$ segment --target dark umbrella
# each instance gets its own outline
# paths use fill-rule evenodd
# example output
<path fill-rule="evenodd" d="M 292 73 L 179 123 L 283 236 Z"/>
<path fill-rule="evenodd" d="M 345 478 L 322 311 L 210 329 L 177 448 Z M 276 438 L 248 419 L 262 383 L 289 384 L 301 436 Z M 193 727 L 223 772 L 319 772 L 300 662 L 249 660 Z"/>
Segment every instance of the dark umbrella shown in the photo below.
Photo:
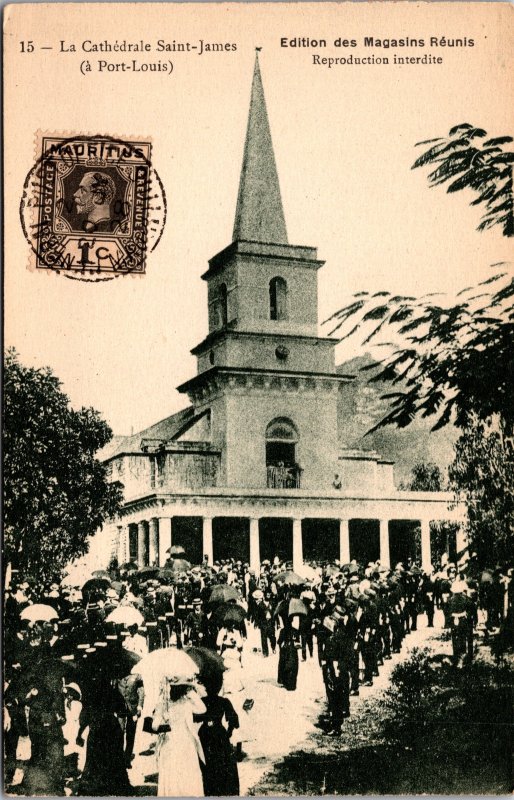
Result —
<path fill-rule="evenodd" d="M 88 655 L 81 666 L 81 675 L 87 679 L 94 679 L 101 674 L 111 679 L 120 679 L 128 676 L 141 659 L 139 655 L 127 650 L 118 643 L 115 643 L 113 647 L 103 647 Z"/>
<path fill-rule="evenodd" d="M 213 587 L 209 595 L 208 604 L 212 606 L 217 605 L 231 601 L 236 601 L 240 599 L 240 596 L 236 589 L 226 584 L 220 584 Z"/>
<path fill-rule="evenodd" d="M 145 566 L 137 570 L 137 571 L 134 577 L 138 579 L 142 579 L 147 580 L 151 578 L 156 577 L 159 573 L 159 567 L 155 566 Z"/>
<path fill-rule="evenodd" d="M 111 580 L 104 578 L 90 578 L 82 587 L 82 592 L 106 591 L 111 585 Z"/>
<path fill-rule="evenodd" d="M 213 617 L 217 623 L 223 626 L 232 624 L 235 625 L 240 625 L 246 618 L 246 612 L 244 608 L 234 603 L 226 603 L 219 606 L 213 613 Z"/>
<path fill-rule="evenodd" d="M 72 679 L 76 673 L 76 669 L 75 665 L 69 662 L 65 663 L 59 659 L 52 657 L 47 657 L 32 665 L 21 677 L 21 684 L 28 690 L 33 688 L 44 687 L 50 690 L 57 692 L 62 689 L 62 680 L 68 681 Z"/>
<path fill-rule="evenodd" d="M 186 651 L 197 665 L 199 669 L 199 678 L 208 680 L 216 677 L 222 674 L 226 667 L 221 656 L 213 651 L 203 647 L 186 647 Z"/>
<path fill-rule="evenodd" d="M 292 571 L 289 570 L 284 572 L 279 573 L 273 580 L 280 585 L 303 585 L 306 581 L 298 575 Z"/>

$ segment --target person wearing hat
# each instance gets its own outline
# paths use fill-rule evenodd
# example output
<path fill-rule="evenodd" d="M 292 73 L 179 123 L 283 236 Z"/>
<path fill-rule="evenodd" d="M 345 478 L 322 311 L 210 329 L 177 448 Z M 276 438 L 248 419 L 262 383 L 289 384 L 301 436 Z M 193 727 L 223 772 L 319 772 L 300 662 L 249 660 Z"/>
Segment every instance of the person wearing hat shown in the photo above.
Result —
<path fill-rule="evenodd" d="M 263 590 L 256 589 L 251 596 L 254 602 L 253 611 L 253 617 L 255 625 L 260 630 L 261 646 L 263 657 L 269 657 L 269 644 L 271 647 L 272 653 L 275 654 L 276 647 L 277 643 L 275 629 L 275 620 L 273 616 L 273 611 L 270 601 L 265 599 Z"/>
<path fill-rule="evenodd" d="M 434 624 L 435 601 L 436 589 L 433 568 L 430 568 L 422 577 L 420 592 L 424 611 L 427 617 L 427 627 L 433 628 Z"/>
<path fill-rule="evenodd" d="M 280 653 L 279 658 L 277 683 L 289 691 L 295 691 L 297 686 L 297 679 L 299 666 L 298 653 L 295 632 L 291 624 L 291 620 L 287 620 L 286 624 L 280 631 L 278 639 L 278 644 Z"/>
<path fill-rule="evenodd" d="M 360 604 L 362 611 L 359 621 L 359 630 L 360 650 L 364 664 L 364 672 L 363 685 L 367 686 L 371 686 L 373 682 L 373 677 L 378 676 L 378 670 L 376 644 L 376 640 L 378 625 L 378 613 L 377 608 L 374 602 L 374 593 L 371 589 L 367 589 L 361 597 Z"/>
<path fill-rule="evenodd" d="M 341 734 L 343 720 L 350 715 L 350 673 L 353 654 L 353 641 L 351 633 L 351 626 L 347 628 L 351 616 L 348 608 L 344 605 L 336 605 L 331 616 L 334 623 L 334 629 L 327 641 L 324 652 L 322 667 L 327 696 L 330 719 L 329 725 L 326 731 L 329 735 L 337 736 Z"/>
<path fill-rule="evenodd" d="M 184 639 L 186 643 L 194 646 L 198 646 L 202 645 L 205 632 L 206 622 L 206 615 L 203 609 L 203 604 L 201 598 L 196 598 L 192 600 L 192 611 L 190 611 L 185 621 L 184 630 Z"/>
<path fill-rule="evenodd" d="M 131 674 L 118 681 L 118 689 L 125 702 L 126 708 L 126 714 L 124 718 L 124 748 L 125 764 L 128 770 L 132 767 L 133 754 L 137 723 L 141 716 L 144 703 L 144 689 L 141 675 Z"/>
<path fill-rule="evenodd" d="M 313 657 L 314 645 L 313 639 L 316 598 L 315 592 L 311 589 L 307 589 L 301 592 L 300 598 L 304 604 L 307 610 L 307 614 L 302 617 L 300 626 L 301 634 L 301 645 L 302 661 L 306 661 L 307 657 L 307 649 L 311 658 Z"/>
<path fill-rule="evenodd" d="M 405 587 L 406 593 L 406 605 L 407 627 L 408 631 L 417 631 L 417 621 L 419 609 L 420 597 L 421 570 L 414 564 L 406 575 Z"/>
<path fill-rule="evenodd" d="M 470 662 L 473 657 L 473 619 L 474 613 L 473 604 L 467 593 L 468 588 L 465 581 L 458 579 L 452 583 L 450 598 L 448 602 L 448 614 L 450 618 L 450 624 L 453 654 L 453 662 L 455 666 L 462 667 L 465 661 Z"/>
<path fill-rule="evenodd" d="M 314 610 L 313 623 L 315 627 L 316 633 L 318 656 L 320 666 L 324 660 L 324 649 L 330 633 L 324 624 L 325 617 L 331 616 L 336 604 L 336 591 L 332 585 L 329 585 L 324 592 L 321 592 Z"/>

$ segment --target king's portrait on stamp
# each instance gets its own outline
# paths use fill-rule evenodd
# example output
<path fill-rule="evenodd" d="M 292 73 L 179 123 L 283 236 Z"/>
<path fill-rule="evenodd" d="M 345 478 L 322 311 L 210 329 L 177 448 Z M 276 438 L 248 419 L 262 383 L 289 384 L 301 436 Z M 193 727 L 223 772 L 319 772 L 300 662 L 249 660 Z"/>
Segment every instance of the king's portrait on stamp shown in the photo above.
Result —
<path fill-rule="evenodd" d="M 121 220 L 112 214 L 112 206 L 116 196 L 116 186 L 112 177 L 105 171 L 85 172 L 73 196 L 75 202 L 77 214 L 84 218 L 83 229 L 87 232 L 111 232 L 120 224 Z"/>
<path fill-rule="evenodd" d="M 35 256 L 35 268 L 51 270 L 88 280 L 104 280 L 116 275 L 145 273 L 146 253 L 155 247 L 163 231 L 166 209 L 164 192 L 158 176 L 151 164 L 151 142 L 115 139 L 109 136 L 61 136 L 41 136 L 38 159 L 26 179 L 20 209 L 23 230 Z"/>

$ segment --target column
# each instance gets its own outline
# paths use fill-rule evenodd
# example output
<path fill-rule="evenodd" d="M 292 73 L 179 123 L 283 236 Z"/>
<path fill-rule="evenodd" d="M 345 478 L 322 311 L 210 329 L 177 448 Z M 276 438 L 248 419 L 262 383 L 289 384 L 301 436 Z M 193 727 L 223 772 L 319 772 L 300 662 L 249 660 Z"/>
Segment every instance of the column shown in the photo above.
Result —
<path fill-rule="evenodd" d="M 250 518 L 250 568 L 255 571 L 257 577 L 260 573 L 260 549 L 259 526 L 259 518 Z"/>
<path fill-rule="evenodd" d="M 467 553 L 468 539 L 467 534 L 463 527 L 459 525 L 456 532 L 456 540 L 457 562 L 464 562 L 467 558 Z"/>
<path fill-rule="evenodd" d="M 207 556 L 208 564 L 212 567 L 213 561 L 213 547 L 212 524 L 212 517 L 203 517 L 203 534 L 202 538 L 203 544 L 203 557 Z"/>
<path fill-rule="evenodd" d="M 172 541 L 172 518 L 166 517 L 168 518 L 159 518 L 159 566 L 163 567 L 170 554 L 168 551 L 171 547 Z"/>
<path fill-rule="evenodd" d="M 137 523 L 137 562 L 139 567 L 146 565 L 146 540 L 145 542 L 146 534 L 146 524 L 143 520 Z"/>
<path fill-rule="evenodd" d="M 349 529 L 349 519 L 340 519 L 339 524 L 339 559 L 341 564 L 349 563 L 351 559 L 350 554 Z"/>
<path fill-rule="evenodd" d="M 303 564 L 303 553 L 302 530 L 302 520 L 294 518 L 293 521 L 293 572 L 301 568 Z"/>
<path fill-rule="evenodd" d="M 151 518 L 149 524 L 149 566 L 159 566 L 159 522 L 158 518 Z"/>
<path fill-rule="evenodd" d="M 423 571 L 429 572 L 431 567 L 431 550 L 430 527 L 430 521 L 426 520 L 421 520 L 421 563 Z"/>
<path fill-rule="evenodd" d="M 388 520 L 381 519 L 379 520 L 380 528 L 380 561 L 381 565 L 389 569 L 391 565 L 390 564 L 389 535 Z"/>
<path fill-rule="evenodd" d="M 117 554 L 118 564 L 121 565 L 129 560 L 128 549 L 128 529 L 126 525 L 117 525 L 118 530 L 117 539 L 118 543 Z"/>

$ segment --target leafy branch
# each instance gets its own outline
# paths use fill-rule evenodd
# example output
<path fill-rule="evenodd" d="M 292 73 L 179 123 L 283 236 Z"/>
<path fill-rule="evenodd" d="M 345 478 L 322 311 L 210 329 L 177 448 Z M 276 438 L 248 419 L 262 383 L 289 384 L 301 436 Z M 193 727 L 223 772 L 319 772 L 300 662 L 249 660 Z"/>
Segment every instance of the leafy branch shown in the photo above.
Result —
<path fill-rule="evenodd" d="M 383 396 L 391 401 L 388 413 L 368 433 L 392 424 L 402 428 L 408 426 L 416 416 L 435 417 L 434 431 L 453 421 L 458 427 L 464 427 L 475 412 L 481 420 L 498 413 L 511 429 L 514 421 L 514 404 L 512 400 L 512 388 L 514 384 L 514 281 L 505 270 L 498 271 L 503 265 L 495 264 L 495 274 L 474 287 L 469 287 L 459 292 L 457 304 L 446 306 L 435 304 L 435 294 L 427 294 L 419 298 L 395 295 L 384 291 L 372 293 L 361 292 L 349 303 L 326 321 L 332 325 L 329 335 L 339 333 L 342 341 L 361 329 L 364 345 L 373 342 L 392 350 L 381 362 L 379 370 L 370 378 L 370 382 L 388 381 L 396 389 Z M 380 341 L 385 330 L 404 345 Z M 362 370 L 377 369 L 373 363 Z"/>
<path fill-rule="evenodd" d="M 469 188 L 479 195 L 472 201 L 471 205 L 483 204 L 484 208 L 482 219 L 477 229 L 481 231 L 497 225 L 501 226 L 504 236 L 514 236 L 514 207 L 512 165 L 514 161 L 514 152 L 505 150 L 504 146 L 513 142 L 513 137 L 503 136 L 485 140 L 487 136 L 486 130 L 464 123 L 451 128 L 448 137 L 441 137 L 421 142 L 415 146 L 432 145 L 413 164 L 412 169 L 431 165 L 436 167 L 428 176 L 429 183 L 434 186 L 447 184 L 447 192 L 451 193 Z"/>

